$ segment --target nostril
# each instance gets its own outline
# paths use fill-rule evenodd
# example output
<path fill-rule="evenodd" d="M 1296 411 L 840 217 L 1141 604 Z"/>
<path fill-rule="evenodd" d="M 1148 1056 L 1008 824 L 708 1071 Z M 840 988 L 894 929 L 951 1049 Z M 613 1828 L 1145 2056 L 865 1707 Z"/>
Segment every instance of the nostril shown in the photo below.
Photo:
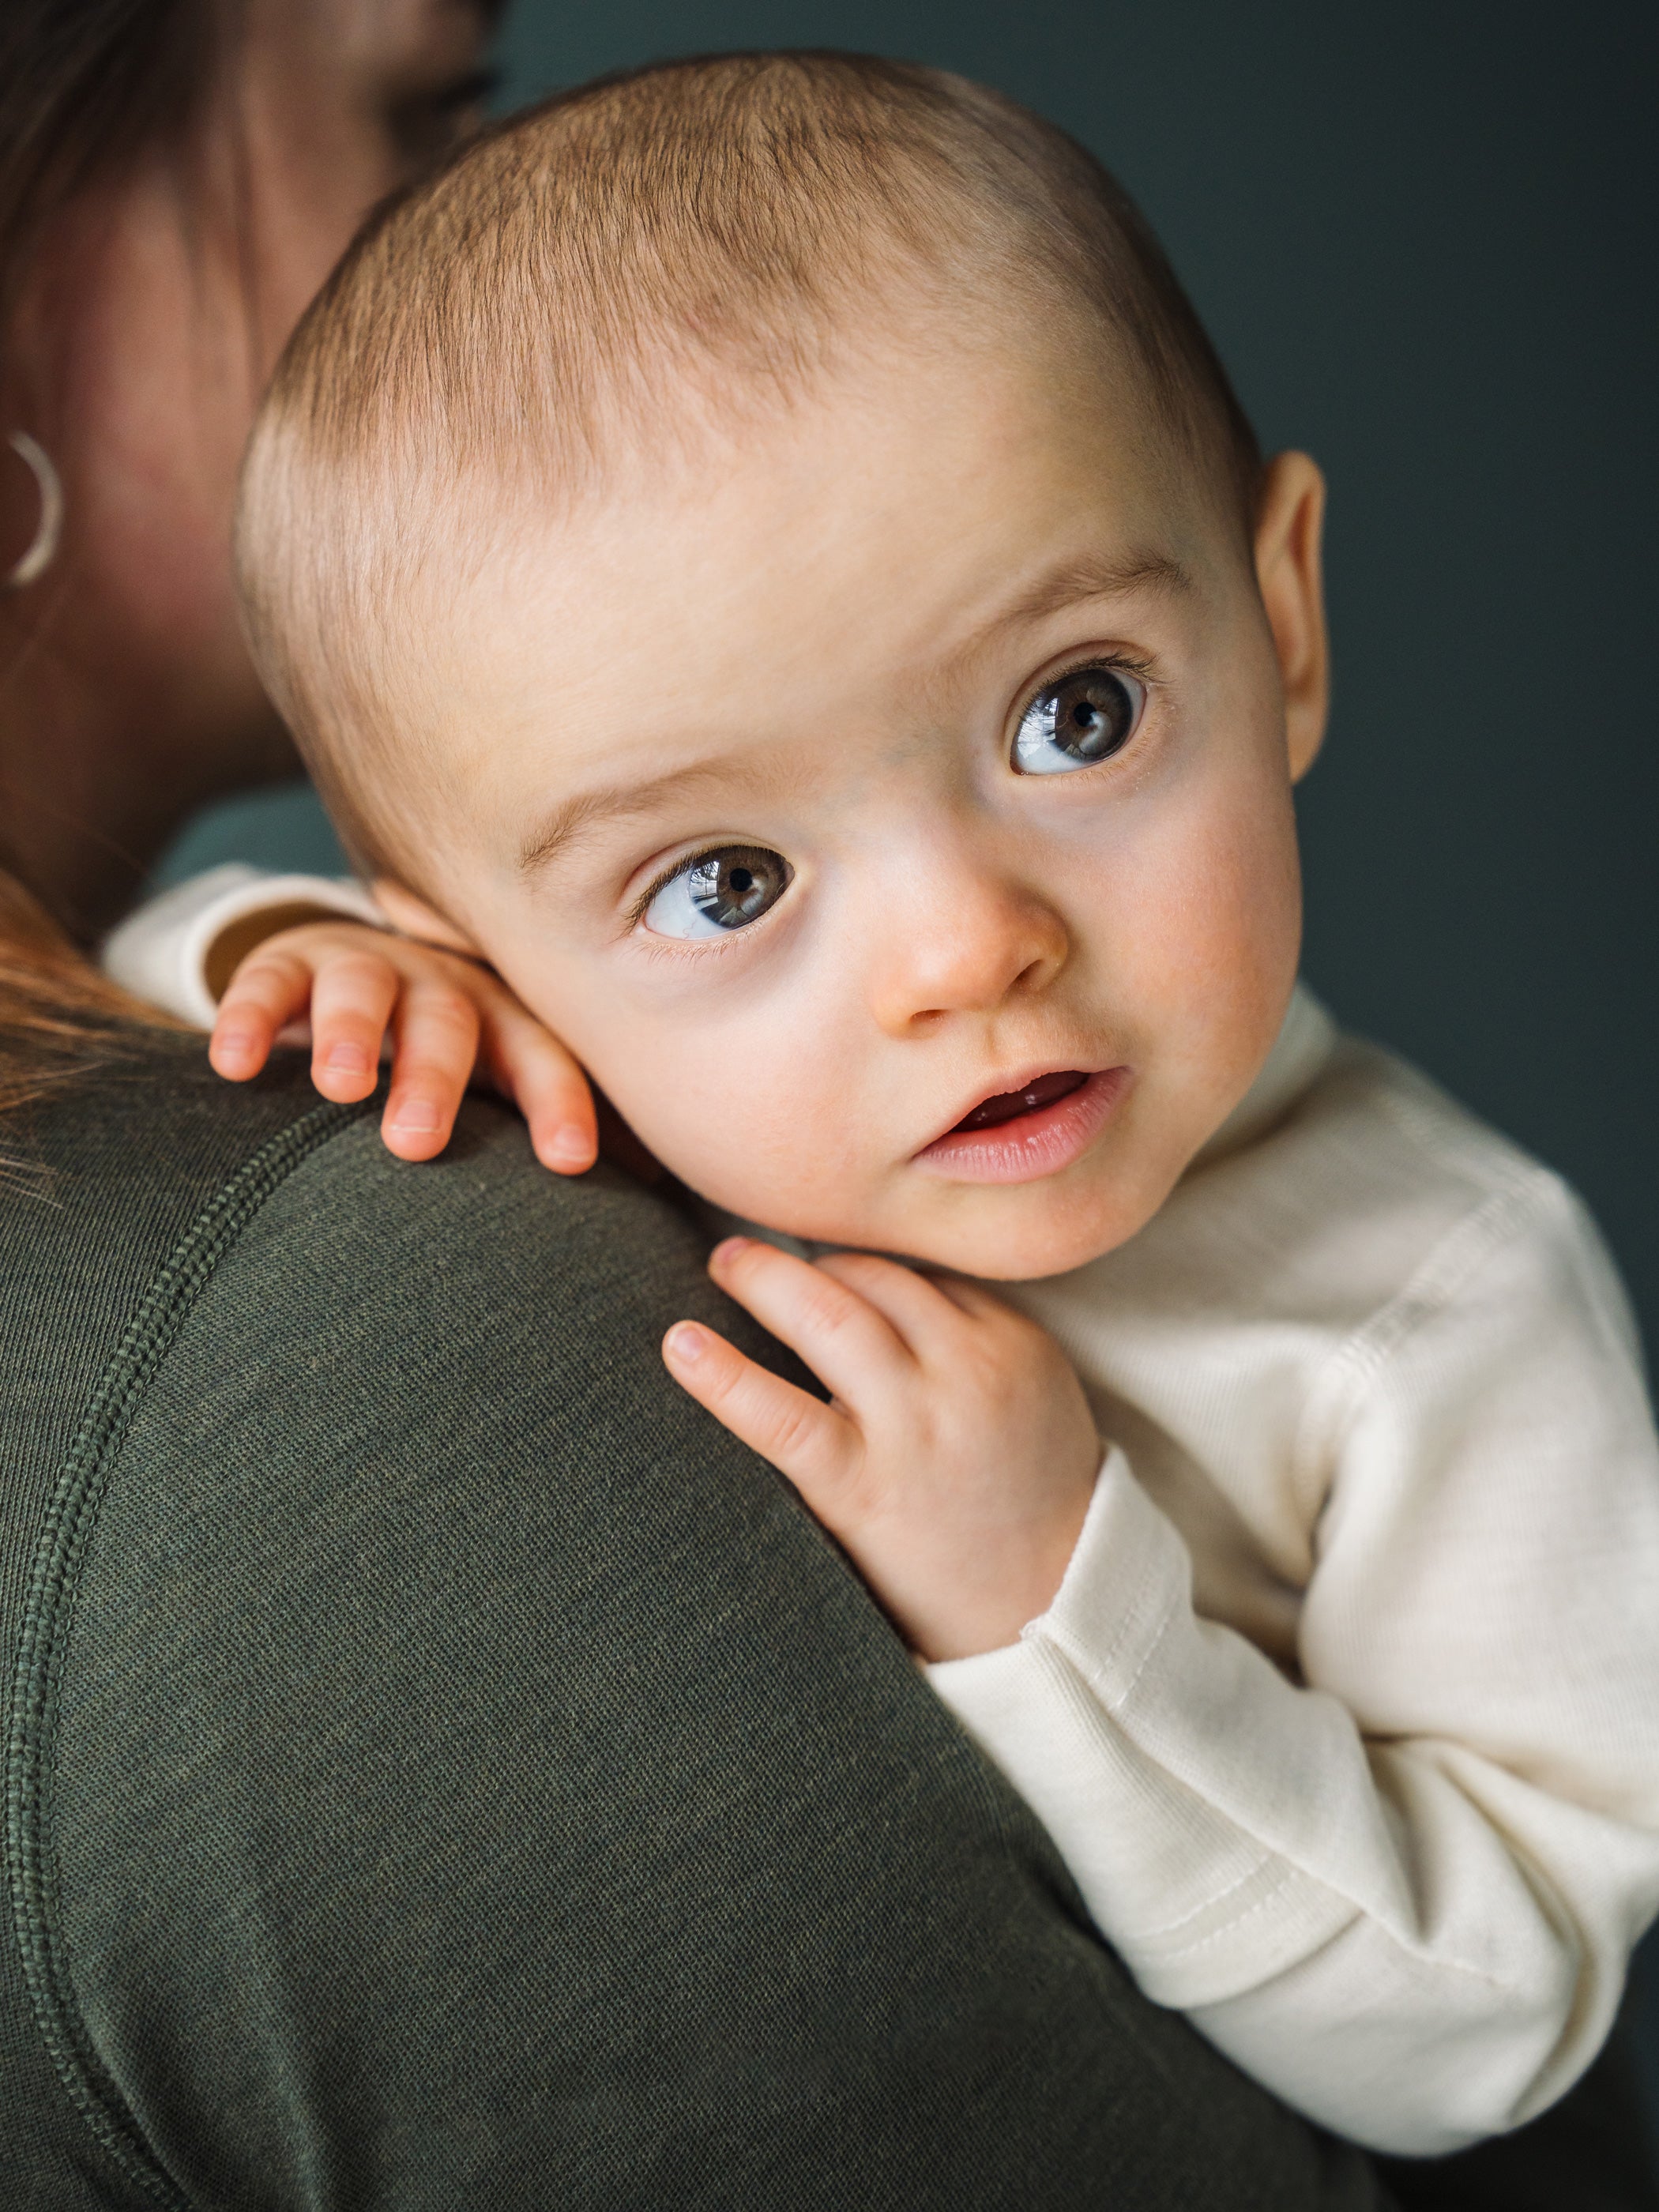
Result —
<path fill-rule="evenodd" d="M 1059 973 L 1065 962 L 1065 946 L 1060 945 L 1037 954 L 1018 974 L 1012 988 L 1015 992 L 1044 988 Z"/>

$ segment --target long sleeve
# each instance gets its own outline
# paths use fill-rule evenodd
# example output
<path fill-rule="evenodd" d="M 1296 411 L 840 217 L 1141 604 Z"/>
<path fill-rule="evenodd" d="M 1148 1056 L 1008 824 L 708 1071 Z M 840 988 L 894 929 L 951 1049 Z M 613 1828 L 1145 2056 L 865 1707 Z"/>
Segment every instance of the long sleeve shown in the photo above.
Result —
<path fill-rule="evenodd" d="M 214 949 L 234 929 L 245 933 L 249 947 L 258 937 L 305 920 L 337 916 L 383 927 L 385 920 L 367 889 L 352 880 L 300 874 L 275 874 L 239 863 L 228 863 L 201 873 L 140 906 L 112 932 L 101 948 L 100 963 L 110 977 L 136 995 L 201 1028 L 211 1028 L 218 1003 L 209 974 Z"/>
<path fill-rule="evenodd" d="M 1014 1647 L 930 1669 L 935 1688 L 1045 1820 L 1099 1923 L 1151 1996 L 1188 2011 L 1202 2033 L 1291 2103 L 1340 2132 L 1387 2150 L 1435 2154 L 1526 2119 L 1559 2096 L 1595 2052 L 1616 2008 L 1629 1949 L 1659 1903 L 1659 1462 L 1620 1290 L 1587 1219 L 1556 1181 L 1534 1170 L 1498 1190 L 1443 1237 L 1398 1294 L 1324 1363 L 1301 1416 L 1300 1447 L 1317 1497 L 1293 1680 L 1243 1636 L 1196 1613 L 1188 1547 L 1117 1449 L 1109 1454 L 1079 1548 L 1054 1602 Z"/>

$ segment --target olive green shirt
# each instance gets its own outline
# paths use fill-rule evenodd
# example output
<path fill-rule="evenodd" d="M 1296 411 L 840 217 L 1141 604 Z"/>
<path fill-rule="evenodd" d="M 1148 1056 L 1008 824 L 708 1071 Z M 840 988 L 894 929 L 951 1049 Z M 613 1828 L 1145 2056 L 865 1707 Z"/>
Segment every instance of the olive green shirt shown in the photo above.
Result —
<path fill-rule="evenodd" d="M 1093 1929 L 1043 1832 L 935 1700 L 868 1595 L 781 1481 L 671 1384 L 656 1349 L 670 1321 L 696 1314 L 757 1344 L 707 1283 L 695 1234 L 670 1206 L 605 1170 L 569 1183 L 540 1171 L 513 1120 L 475 1104 L 441 1162 L 400 1165 L 363 1111 L 316 1105 L 297 1063 L 238 1093 L 206 1073 L 197 1040 L 146 1039 L 8 1131 L 15 1171 L 0 1201 L 0 1642 L 7 1701 L 6 1936 L 0 1958 L 0 2202 L 8 2212 L 151 2207 L 264 2212 L 459 2212 L 459 2208 L 1124 2208 L 1124 2212 L 1356 2212 L 1381 2202 L 1365 2161 L 1291 2117 L 1133 1986 Z"/>

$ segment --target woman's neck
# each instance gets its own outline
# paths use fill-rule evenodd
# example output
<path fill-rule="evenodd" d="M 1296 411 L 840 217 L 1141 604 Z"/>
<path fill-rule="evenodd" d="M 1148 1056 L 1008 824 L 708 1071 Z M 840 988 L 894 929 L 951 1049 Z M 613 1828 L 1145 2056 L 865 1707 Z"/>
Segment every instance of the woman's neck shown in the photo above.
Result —
<path fill-rule="evenodd" d="M 0 601 L 0 860 L 79 944 L 93 944 L 131 904 L 159 854 L 186 817 L 216 796 L 295 774 L 297 764 L 287 732 L 251 682 L 222 684 L 169 681 L 175 671 L 135 654 L 124 676 L 121 660 L 62 639 L 47 611 L 27 627 Z"/>

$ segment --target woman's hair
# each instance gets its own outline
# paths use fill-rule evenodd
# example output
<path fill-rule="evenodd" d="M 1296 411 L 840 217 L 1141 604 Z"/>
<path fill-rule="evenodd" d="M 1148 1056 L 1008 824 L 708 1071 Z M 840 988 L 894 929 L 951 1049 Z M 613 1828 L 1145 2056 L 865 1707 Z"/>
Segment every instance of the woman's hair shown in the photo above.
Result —
<path fill-rule="evenodd" d="M 158 1018 L 99 974 L 13 876 L 0 869 L 0 1117 L 80 1073 L 117 1048 L 121 1030 L 137 1020 Z M 0 1150 L 0 1190 L 7 1185 L 18 1163 L 8 1152 Z"/>
<path fill-rule="evenodd" d="M 82 187 L 185 126 L 201 96 L 212 65 L 220 11 L 210 0 L 7 0 L 0 15 L 0 319 L 9 316 L 42 226 Z"/>
<path fill-rule="evenodd" d="M 54 217 L 79 191 L 186 130 L 208 88 L 229 0 L 3 0 L 0 6 L 0 361 L 39 241 Z M 147 1012 L 87 962 L 15 879 L 0 870 L 0 1114 L 65 1079 L 107 1051 L 118 1025 Z"/>

